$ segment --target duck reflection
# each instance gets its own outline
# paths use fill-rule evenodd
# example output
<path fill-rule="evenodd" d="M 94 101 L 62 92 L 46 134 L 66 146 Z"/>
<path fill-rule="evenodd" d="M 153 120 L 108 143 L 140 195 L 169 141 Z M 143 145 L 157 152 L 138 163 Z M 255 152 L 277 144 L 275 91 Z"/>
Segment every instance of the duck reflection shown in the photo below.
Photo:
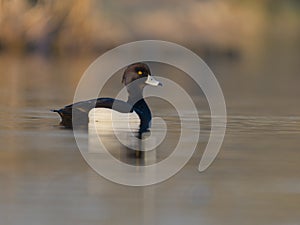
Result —
<path fill-rule="evenodd" d="M 99 120 L 96 121 L 92 120 L 89 124 L 88 134 L 88 148 L 89 154 L 93 154 L 95 156 L 98 154 L 101 161 L 109 154 L 116 159 L 124 163 L 131 165 L 137 165 L 142 166 L 149 165 L 153 164 L 157 162 L 157 150 L 156 146 L 160 144 L 157 138 L 154 137 L 159 135 L 155 132 L 151 134 L 150 132 L 144 133 L 141 137 L 138 131 L 139 122 L 138 118 L 134 118 L 134 116 L 128 117 L 131 122 L 127 128 L 126 120 L 121 121 L 116 118 L 113 119 L 103 116 L 100 122 Z M 95 113 L 101 113 L 105 115 L 102 110 L 95 110 Z M 113 125 L 116 123 L 118 125 Z M 93 157 L 93 158 L 97 158 L 99 157 Z"/>

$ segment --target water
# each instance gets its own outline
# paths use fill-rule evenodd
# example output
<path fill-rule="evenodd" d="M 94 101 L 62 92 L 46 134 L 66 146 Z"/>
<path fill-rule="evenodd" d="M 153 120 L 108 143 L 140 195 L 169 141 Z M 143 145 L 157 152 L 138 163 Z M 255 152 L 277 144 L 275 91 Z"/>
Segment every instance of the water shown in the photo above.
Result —
<path fill-rule="evenodd" d="M 226 60 L 208 61 L 219 81 L 226 99 L 228 114 L 228 124 L 225 139 L 218 157 L 209 169 L 202 173 L 197 172 L 197 167 L 208 137 L 210 128 L 209 110 L 205 102 L 199 111 L 202 131 L 197 151 L 189 162 L 178 174 L 161 184 L 140 188 L 128 187 L 115 184 L 99 176 L 86 164 L 76 145 L 72 131 L 60 128 L 58 116 L 48 110 L 71 103 L 77 83 L 85 69 L 96 57 L 57 59 L 44 59 L 33 56 L 27 57 L 1 56 L 0 63 L 1 106 L 0 129 L 0 182 L 1 186 L 0 203 L 0 216 L 2 224 L 120 224 L 250 224 L 279 224 L 299 224 L 300 186 L 300 155 L 299 151 L 300 119 L 298 97 L 300 93 L 297 62 L 275 57 L 270 61 L 269 56 L 250 60 L 230 61 Z M 171 108 L 161 107 L 163 103 L 152 101 L 150 105 L 155 108 L 156 113 L 163 116 L 173 128 L 174 133 L 170 136 L 171 144 L 177 140 L 178 122 Z"/>

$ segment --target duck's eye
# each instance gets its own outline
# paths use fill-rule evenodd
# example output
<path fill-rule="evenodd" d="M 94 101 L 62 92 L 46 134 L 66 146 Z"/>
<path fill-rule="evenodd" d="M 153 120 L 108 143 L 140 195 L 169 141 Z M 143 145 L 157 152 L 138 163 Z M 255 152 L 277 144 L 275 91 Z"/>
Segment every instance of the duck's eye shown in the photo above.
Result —
<path fill-rule="evenodd" d="M 138 71 L 137 73 L 138 75 L 142 75 L 144 73 L 142 71 Z"/>

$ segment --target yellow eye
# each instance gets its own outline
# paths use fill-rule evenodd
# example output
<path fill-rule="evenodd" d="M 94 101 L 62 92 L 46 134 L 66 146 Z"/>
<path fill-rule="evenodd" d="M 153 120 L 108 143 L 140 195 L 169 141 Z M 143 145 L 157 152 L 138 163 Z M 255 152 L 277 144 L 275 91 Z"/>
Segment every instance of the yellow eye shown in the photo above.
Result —
<path fill-rule="evenodd" d="M 141 71 L 136 72 L 139 74 L 137 75 L 142 75 L 144 73 Z"/>

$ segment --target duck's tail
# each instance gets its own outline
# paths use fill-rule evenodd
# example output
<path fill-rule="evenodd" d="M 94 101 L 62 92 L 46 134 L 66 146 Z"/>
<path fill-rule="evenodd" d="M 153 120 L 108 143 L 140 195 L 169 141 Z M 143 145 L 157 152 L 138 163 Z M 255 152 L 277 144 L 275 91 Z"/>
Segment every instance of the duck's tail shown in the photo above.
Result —
<path fill-rule="evenodd" d="M 55 110 L 57 109 L 52 109 L 49 111 L 53 112 L 58 113 L 61 118 L 61 120 L 60 125 L 61 125 L 67 128 L 72 128 L 72 112 L 73 111 L 69 112 L 71 110 L 66 110 L 64 107 L 63 109 Z M 72 108 L 71 109 L 72 111 Z"/>
<path fill-rule="evenodd" d="M 61 110 L 51 109 L 49 110 L 52 112 L 56 112 L 57 113 L 62 117 L 62 114 Z"/>

